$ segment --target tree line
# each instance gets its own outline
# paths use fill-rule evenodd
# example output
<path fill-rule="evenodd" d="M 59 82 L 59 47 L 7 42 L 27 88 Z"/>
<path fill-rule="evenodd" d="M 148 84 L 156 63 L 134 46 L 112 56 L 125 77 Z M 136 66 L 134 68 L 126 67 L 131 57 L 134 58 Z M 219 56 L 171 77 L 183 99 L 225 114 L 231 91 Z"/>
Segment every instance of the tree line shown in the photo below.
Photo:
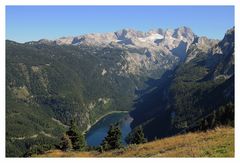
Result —
<path fill-rule="evenodd" d="M 71 124 L 69 130 L 65 133 L 63 135 L 60 142 L 59 149 L 63 150 L 64 151 L 72 151 L 70 150 L 79 151 L 83 151 L 91 149 L 88 147 L 84 136 L 79 130 L 74 119 L 73 121 L 72 119 Z M 119 123 L 114 123 L 116 124 L 111 124 L 107 133 L 107 136 L 103 139 L 101 144 L 98 147 L 94 148 L 101 152 L 116 149 L 122 148 L 123 146 L 122 139 L 121 141 L 122 134 Z M 129 144 L 138 144 L 145 143 L 148 141 L 147 140 L 144 136 L 143 130 L 141 126 L 138 127 L 137 127 L 127 136 L 126 141 Z"/>
<path fill-rule="evenodd" d="M 196 124 L 192 125 L 185 129 L 183 133 L 191 131 L 191 132 L 198 131 L 206 131 L 210 129 L 212 129 L 218 126 L 225 125 L 234 127 L 234 104 L 231 102 L 227 104 L 219 107 L 219 108 L 214 110 L 210 113 L 208 114 L 204 117 L 199 119 Z"/>

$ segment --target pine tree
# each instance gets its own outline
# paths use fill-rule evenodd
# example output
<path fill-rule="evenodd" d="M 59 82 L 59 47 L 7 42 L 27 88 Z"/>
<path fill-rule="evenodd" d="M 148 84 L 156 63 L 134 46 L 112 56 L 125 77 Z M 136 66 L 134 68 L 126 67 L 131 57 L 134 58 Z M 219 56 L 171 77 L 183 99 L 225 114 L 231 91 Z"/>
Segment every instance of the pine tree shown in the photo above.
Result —
<path fill-rule="evenodd" d="M 202 121 L 201 128 L 203 131 L 207 131 L 207 130 L 209 127 L 207 119 L 203 119 Z"/>
<path fill-rule="evenodd" d="M 137 144 L 146 143 L 147 141 L 148 140 L 144 137 L 144 133 L 142 127 L 143 126 L 139 126 L 137 127 L 133 130 L 134 131 L 130 133 L 126 139 L 127 143 L 130 144 Z"/>
<path fill-rule="evenodd" d="M 63 138 L 62 136 L 60 144 L 60 149 L 64 151 L 67 151 L 72 149 L 72 145 L 71 140 L 70 140 L 68 135 L 67 134 L 63 134 Z"/>
<path fill-rule="evenodd" d="M 216 111 L 214 110 L 212 114 L 210 116 L 210 121 L 209 128 L 214 128 L 216 125 Z"/>
<path fill-rule="evenodd" d="M 69 130 L 67 131 L 67 135 L 68 135 L 72 143 L 73 149 L 76 150 L 81 151 L 85 149 L 86 145 L 85 139 L 84 135 L 80 132 L 76 124 L 76 121 L 75 120 L 71 120 L 71 122 Z"/>
<path fill-rule="evenodd" d="M 100 146 L 100 149 L 105 150 L 109 150 L 121 148 L 122 144 L 121 143 L 121 132 L 120 128 L 119 123 L 117 123 L 112 125 L 111 125 L 109 129 L 108 134 L 103 141 Z"/>
<path fill-rule="evenodd" d="M 101 144 L 99 148 L 99 152 L 104 152 L 102 151 L 106 150 L 110 149 L 110 147 L 107 141 L 104 139 Z"/>
<path fill-rule="evenodd" d="M 86 146 L 85 138 L 83 134 L 79 133 L 78 133 L 76 137 L 76 139 L 75 148 L 73 149 L 81 151 L 85 150 Z"/>

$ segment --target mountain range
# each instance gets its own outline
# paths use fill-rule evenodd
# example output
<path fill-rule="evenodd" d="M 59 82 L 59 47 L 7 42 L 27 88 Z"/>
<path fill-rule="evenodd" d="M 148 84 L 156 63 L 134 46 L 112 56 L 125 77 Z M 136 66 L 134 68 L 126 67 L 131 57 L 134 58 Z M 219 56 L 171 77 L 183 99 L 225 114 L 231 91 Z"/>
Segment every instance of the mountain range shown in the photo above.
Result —
<path fill-rule="evenodd" d="M 103 33 L 91 34 L 87 34 L 74 37 L 63 37 L 52 41 L 50 40 L 43 39 L 36 42 L 28 42 L 31 44 L 37 43 L 41 43 L 51 45 L 69 45 L 82 46 L 107 47 L 118 48 L 127 50 L 127 52 L 131 54 L 125 57 L 129 64 L 128 72 L 135 74 L 142 72 L 138 69 L 143 69 L 152 70 L 162 68 L 166 69 L 171 68 L 172 64 L 167 62 L 172 62 L 174 63 L 181 59 L 184 59 L 186 55 L 186 52 L 192 42 L 198 37 L 194 34 L 190 28 L 185 27 L 181 27 L 176 29 L 168 29 L 165 31 L 162 29 L 157 29 L 146 32 L 137 31 L 132 29 L 123 29 L 116 32 Z M 204 39 L 213 44 L 218 40 Z"/>
<path fill-rule="evenodd" d="M 190 130 L 199 125 L 203 119 L 221 107 L 228 107 L 234 105 L 234 28 L 228 30 L 222 40 L 211 39 L 195 35 L 190 28 L 182 27 L 175 29 L 157 29 L 146 32 L 137 31 L 132 29 L 125 29 L 115 32 L 96 34 L 87 34 L 74 37 L 64 37 L 54 40 L 48 40 L 44 39 L 22 43 L 6 40 L 6 149 L 7 156 L 21 156 L 32 146 L 38 144 L 53 145 L 58 142 L 60 136 L 66 129 L 72 118 L 76 118 L 80 130 L 85 131 L 101 116 L 112 111 L 129 111 L 133 119 L 132 128 L 142 125 L 145 134 L 149 140 L 159 137 L 163 137 L 173 135 L 183 131 Z"/>

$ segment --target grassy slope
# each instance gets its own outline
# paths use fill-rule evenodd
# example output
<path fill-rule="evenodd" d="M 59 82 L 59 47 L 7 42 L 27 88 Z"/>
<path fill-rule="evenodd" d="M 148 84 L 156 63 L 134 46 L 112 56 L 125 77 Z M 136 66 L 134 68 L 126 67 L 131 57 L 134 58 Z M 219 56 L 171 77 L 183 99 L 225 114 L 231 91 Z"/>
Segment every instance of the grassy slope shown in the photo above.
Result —
<path fill-rule="evenodd" d="M 192 133 L 185 134 L 159 140 L 158 140 L 144 144 L 138 145 L 132 145 L 122 149 L 107 152 L 99 153 L 95 151 L 87 152 L 64 152 L 57 150 L 50 151 L 45 154 L 39 157 L 234 157 L 234 128 L 226 127 L 217 128 L 206 132 Z"/>

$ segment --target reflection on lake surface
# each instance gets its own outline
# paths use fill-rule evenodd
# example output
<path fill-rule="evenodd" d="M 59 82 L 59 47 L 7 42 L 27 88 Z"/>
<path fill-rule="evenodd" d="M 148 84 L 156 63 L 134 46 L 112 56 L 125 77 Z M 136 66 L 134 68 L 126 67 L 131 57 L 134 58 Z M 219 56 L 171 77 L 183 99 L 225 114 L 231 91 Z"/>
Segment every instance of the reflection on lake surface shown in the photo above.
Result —
<path fill-rule="evenodd" d="M 109 115 L 108 115 L 103 118 L 93 126 L 90 129 L 87 133 L 86 136 L 86 138 L 88 145 L 92 146 L 96 146 L 100 145 L 105 136 L 106 136 L 109 129 L 109 126 L 114 123 L 119 122 L 120 124 L 122 135 L 122 143 L 125 144 L 126 144 L 125 139 L 128 134 L 131 130 L 130 123 L 132 122 L 132 118 L 130 117 L 128 113 L 114 113 Z"/>

